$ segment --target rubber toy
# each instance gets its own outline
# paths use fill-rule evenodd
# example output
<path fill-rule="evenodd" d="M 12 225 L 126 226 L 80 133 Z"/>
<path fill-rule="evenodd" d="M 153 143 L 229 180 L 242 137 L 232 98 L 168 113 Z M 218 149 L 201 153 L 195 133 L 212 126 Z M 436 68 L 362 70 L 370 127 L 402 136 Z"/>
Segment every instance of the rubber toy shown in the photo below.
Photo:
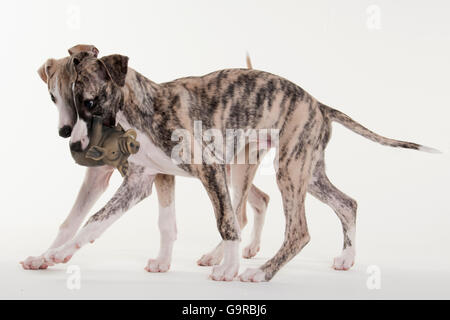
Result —
<path fill-rule="evenodd" d="M 123 178 L 128 172 L 128 157 L 132 154 L 139 152 L 140 143 L 136 139 L 137 135 L 135 131 L 131 129 L 126 131 L 119 125 L 111 128 L 103 125 L 102 117 L 94 116 L 92 121 L 92 127 L 90 137 L 90 142 L 86 150 L 81 152 L 71 151 L 72 156 L 77 163 L 83 166 L 95 166 L 108 165 L 118 169 Z"/>

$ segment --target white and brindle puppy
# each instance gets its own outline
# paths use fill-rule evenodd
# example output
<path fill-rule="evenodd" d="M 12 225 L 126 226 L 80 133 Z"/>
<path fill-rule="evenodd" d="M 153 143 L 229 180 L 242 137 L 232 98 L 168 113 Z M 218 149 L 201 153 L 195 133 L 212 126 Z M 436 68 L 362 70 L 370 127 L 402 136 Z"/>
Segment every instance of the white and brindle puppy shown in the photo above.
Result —
<path fill-rule="evenodd" d="M 130 157 L 130 172 L 112 199 L 98 212 L 92 216 L 76 236 L 60 246 L 50 250 L 44 256 L 44 263 L 51 264 L 67 261 L 82 246 L 96 239 L 129 208 L 149 195 L 157 174 L 183 175 L 200 179 L 212 201 L 219 231 L 223 240 L 221 247 L 224 251 L 223 263 L 213 268 L 211 277 L 215 280 L 232 280 L 237 274 L 239 267 L 238 249 L 240 236 L 239 217 L 244 209 L 258 164 L 240 165 L 238 170 L 231 169 L 231 182 L 234 188 L 232 201 L 229 193 L 226 169 L 226 164 L 199 164 L 183 163 L 176 165 L 171 160 L 172 151 L 178 142 L 171 139 L 174 130 L 183 129 L 194 135 L 194 121 L 201 121 L 206 128 L 216 128 L 225 133 L 225 129 L 279 129 L 277 183 L 282 196 L 286 220 L 285 239 L 276 255 L 259 268 L 246 270 L 239 278 L 244 281 L 269 281 L 279 269 L 299 252 L 309 241 L 304 205 L 305 195 L 309 192 L 333 207 L 341 220 L 344 232 L 344 249 L 336 264 L 349 268 L 353 264 L 356 211 L 356 202 L 335 188 L 329 181 L 324 172 L 323 152 L 330 137 L 332 120 L 338 122 L 350 129 L 376 142 L 389 146 L 428 151 L 433 151 L 417 144 L 384 138 L 363 127 L 344 114 L 319 102 L 301 88 L 285 79 L 266 72 L 243 69 L 231 69 L 215 72 L 202 77 L 189 77 L 162 84 L 156 84 L 128 67 L 128 58 L 120 55 L 112 55 L 99 59 L 82 51 L 71 58 L 77 76 L 71 86 L 73 98 L 78 117 L 71 138 L 71 149 L 84 150 L 89 144 L 89 128 L 93 114 L 102 116 L 106 125 L 120 124 L 125 129 L 133 128 L 137 131 L 141 149 L 137 154 Z M 162 230 L 162 241 L 167 242 L 170 252 L 174 238 L 164 239 L 175 231 L 175 218 L 166 218 L 166 230 Z"/>
<path fill-rule="evenodd" d="M 58 129 L 60 137 L 69 138 L 77 118 L 76 110 L 74 106 L 71 85 L 77 77 L 69 56 L 61 59 L 49 59 L 39 68 L 38 73 L 40 77 L 47 85 L 51 99 L 57 107 L 59 118 Z M 75 235 L 85 217 L 96 201 L 107 188 L 113 168 L 105 166 L 88 168 L 82 185 L 75 203 L 69 215 L 61 226 L 55 240 L 50 245 L 49 250 L 61 246 Z M 174 175 L 158 174 L 155 178 L 155 186 L 157 191 L 159 206 L 159 225 L 161 232 L 161 248 L 157 259 L 150 259 L 145 269 L 150 272 L 167 272 L 170 267 L 172 246 L 176 236 L 176 228 L 170 227 L 174 224 L 175 216 L 174 195 L 175 184 Z M 253 258 L 260 249 L 261 234 L 269 200 L 269 196 L 252 184 L 248 197 L 248 201 L 255 214 L 251 241 L 243 250 L 243 258 Z M 45 253 L 38 256 L 31 256 L 21 262 L 24 269 L 31 270 L 46 269 L 52 263 L 45 260 Z M 197 263 L 202 266 L 218 265 L 223 257 L 223 246 L 219 245 L 211 252 L 202 256 Z M 80 52 L 85 52 L 97 58 L 99 51 L 94 45 L 77 45 L 68 50 L 71 56 Z M 247 219 L 245 209 L 239 220 L 240 225 L 243 229 L 247 223 Z M 250 59 L 247 55 L 247 67 L 251 68 Z M 230 180 L 230 170 L 227 170 L 228 177 Z"/>

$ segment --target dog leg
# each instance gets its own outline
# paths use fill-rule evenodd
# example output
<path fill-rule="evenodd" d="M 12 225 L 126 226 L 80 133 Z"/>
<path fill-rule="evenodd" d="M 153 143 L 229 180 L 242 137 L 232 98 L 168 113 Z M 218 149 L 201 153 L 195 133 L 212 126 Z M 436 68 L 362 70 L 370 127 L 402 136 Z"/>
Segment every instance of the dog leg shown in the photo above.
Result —
<path fill-rule="evenodd" d="M 209 252 L 205 254 L 198 260 L 197 259 L 197 264 L 200 266 L 210 266 L 219 265 L 223 258 L 224 254 L 224 245 L 223 241 L 220 241 L 218 245 L 212 250 Z M 227 164 L 229 165 L 226 165 L 226 181 L 228 186 L 232 185 L 231 184 L 231 165 Z M 242 226 L 240 226 L 241 228 L 241 232 L 242 230 Z M 245 219 L 246 221 L 246 217 L 245 215 Z"/>
<path fill-rule="evenodd" d="M 250 243 L 243 251 L 243 258 L 250 258 L 256 255 L 260 248 L 260 240 L 267 207 L 270 197 L 254 185 L 252 185 L 248 195 L 247 199 L 254 212 L 254 224 L 252 232 L 252 239 Z M 220 264 L 223 258 L 224 250 L 223 242 L 220 242 L 212 251 L 202 256 L 197 262 L 198 265 L 203 266 L 211 266 Z M 241 232 L 247 224 L 246 206 L 238 213 L 235 205 L 238 201 L 238 194 L 233 193 L 233 209 L 237 217 Z M 233 165 L 231 171 L 237 170 L 243 177 L 247 169 L 245 169 L 246 165 Z M 236 180 L 236 177 L 230 181 L 233 190 L 237 188 L 242 188 L 242 181 Z"/>
<path fill-rule="evenodd" d="M 239 256 L 238 252 L 240 239 L 240 229 L 235 215 L 233 209 L 227 184 L 226 171 L 225 166 L 221 165 L 204 165 L 200 167 L 200 172 L 198 176 L 205 188 L 212 202 L 219 232 L 223 240 L 224 256 L 222 264 L 214 267 L 211 276 L 212 280 L 225 281 L 232 281 L 237 274 L 239 269 Z"/>
<path fill-rule="evenodd" d="M 269 260 L 259 268 L 250 268 L 240 275 L 241 281 L 252 282 L 268 281 L 275 275 L 278 270 L 300 252 L 303 247 L 309 242 L 310 238 L 308 231 L 305 214 L 305 209 L 304 205 L 308 182 L 310 178 L 314 160 L 314 148 L 303 143 L 304 147 L 300 149 L 295 147 L 296 143 L 300 138 L 295 138 L 291 140 L 291 148 L 285 143 L 280 145 L 280 152 L 282 155 L 279 160 L 279 168 L 277 172 L 277 183 L 282 196 L 286 224 L 285 231 L 285 238 L 281 247 L 274 257 Z M 313 137 L 307 142 L 313 145 Z"/>
<path fill-rule="evenodd" d="M 160 231 L 160 248 L 158 258 L 149 260 L 145 270 L 149 272 L 165 272 L 169 270 L 172 256 L 172 252 L 174 241 L 176 240 L 177 232 L 174 200 L 175 184 L 175 176 L 170 175 L 157 174 L 155 180 L 155 187 L 156 187 L 159 204 L 159 217 L 158 224 Z"/>
<path fill-rule="evenodd" d="M 150 175 L 145 172 L 145 168 L 138 166 L 130 165 L 129 174 L 124 180 L 121 185 L 112 198 L 103 208 L 91 217 L 75 237 L 60 247 L 49 250 L 45 255 L 46 263 L 50 263 L 55 264 L 69 261 L 74 253 L 88 242 L 92 242 L 96 239 L 113 223 L 119 218 L 131 207 L 151 194 L 152 185 L 155 175 Z"/>
<path fill-rule="evenodd" d="M 105 166 L 100 167 L 92 167 L 87 169 L 84 180 L 74 205 L 68 216 L 60 227 L 57 236 L 49 248 L 49 250 L 61 246 L 69 240 L 75 235 L 86 215 L 101 195 L 106 189 L 109 183 L 109 180 L 113 172 L 114 168 Z M 28 270 L 45 269 L 49 266 L 44 260 L 45 253 L 39 256 L 29 257 L 22 262 L 21 263 L 24 269 Z"/>
<path fill-rule="evenodd" d="M 243 258 L 250 258 L 256 255 L 260 248 L 260 239 L 266 211 L 269 200 L 269 196 L 260 190 L 255 185 L 251 185 L 250 193 L 247 198 L 254 212 L 254 224 L 252 234 L 252 239 L 250 243 L 243 251 Z M 248 165 L 240 164 L 226 165 L 227 172 L 227 185 L 231 185 L 233 190 L 241 190 L 242 188 L 243 180 L 236 177 L 244 177 L 249 168 Z M 203 266 L 210 266 L 219 264 L 223 258 L 224 251 L 223 243 L 221 242 L 210 252 L 202 256 L 197 262 L 198 265 Z M 241 232 L 245 228 L 247 221 L 246 207 L 244 206 L 237 214 L 236 209 L 236 204 L 239 200 L 239 193 L 233 192 L 233 210 L 237 216 Z M 259 153 L 259 159 L 261 160 L 267 152 L 267 147 L 255 150 Z M 246 163 L 249 163 L 250 146 L 247 144 L 243 152 L 245 152 Z M 234 177 L 232 180 L 232 171 Z"/>
<path fill-rule="evenodd" d="M 270 197 L 254 185 L 251 186 L 248 197 L 248 201 L 252 208 L 254 213 L 254 220 L 252 234 L 250 243 L 244 248 L 243 253 L 243 257 L 248 259 L 254 257 L 258 253 L 260 249 L 260 245 L 262 230 L 264 224 L 266 212 L 270 198 Z"/>
<path fill-rule="evenodd" d="M 343 249 L 342 254 L 334 259 L 333 268 L 337 270 L 348 270 L 353 266 L 355 257 L 355 240 L 356 220 L 357 202 L 339 190 L 331 183 L 326 175 L 324 162 L 321 159 L 317 164 L 310 183 L 308 187 L 308 192 L 316 198 L 330 206 L 335 212 L 342 223 L 343 233 Z"/>
<path fill-rule="evenodd" d="M 231 174 L 231 181 L 233 193 L 233 208 L 240 226 L 241 232 L 247 223 L 246 210 L 246 203 L 249 197 L 249 193 L 260 191 L 252 183 L 254 177 L 258 166 L 254 164 L 252 165 L 236 165 L 232 167 Z M 260 236 L 264 220 L 265 209 L 261 212 L 255 211 L 255 221 L 256 221 L 253 232 L 253 240 L 248 249 L 248 254 L 244 249 L 243 256 L 246 257 L 250 257 L 255 255 L 259 249 Z M 254 193 L 252 196 L 253 203 L 261 198 L 263 193 L 258 193 L 256 198 Z"/>

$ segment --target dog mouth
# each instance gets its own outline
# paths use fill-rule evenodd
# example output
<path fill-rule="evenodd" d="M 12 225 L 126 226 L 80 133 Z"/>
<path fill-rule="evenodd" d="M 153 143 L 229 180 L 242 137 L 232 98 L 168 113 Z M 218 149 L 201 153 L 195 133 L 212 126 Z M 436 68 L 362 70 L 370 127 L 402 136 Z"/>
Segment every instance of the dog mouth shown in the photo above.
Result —
<path fill-rule="evenodd" d="M 89 143 L 90 137 L 89 121 L 79 118 L 72 129 L 70 143 L 70 149 L 73 150 L 78 151 L 78 150 L 82 151 L 83 150 L 87 147 Z"/>
<path fill-rule="evenodd" d="M 92 145 L 96 145 L 100 142 L 102 134 L 103 119 L 98 116 L 92 116 L 89 122 L 83 121 L 86 125 L 87 134 L 78 141 L 70 144 L 70 148 L 71 154 L 75 161 L 77 163 L 83 166 L 98 166 L 102 164 L 99 161 L 86 157 L 86 153 Z"/>
<path fill-rule="evenodd" d="M 71 152 L 79 153 L 83 151 L 81 141 L 76 141 L 78 142 L 72 143 L 70 144 L 70 148 Z"/>

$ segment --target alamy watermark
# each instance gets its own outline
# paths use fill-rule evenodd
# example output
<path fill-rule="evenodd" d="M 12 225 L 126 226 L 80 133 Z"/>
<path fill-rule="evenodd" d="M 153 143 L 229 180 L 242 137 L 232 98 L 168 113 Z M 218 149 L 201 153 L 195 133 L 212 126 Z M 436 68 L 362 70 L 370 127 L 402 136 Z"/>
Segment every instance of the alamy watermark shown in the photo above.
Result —
<path fill-rule="evenodd" d="M 381 8 L 377 5 L 374 4 L 367 7 L 366 12 L 367 15 L 366 26 L 369 30 L 376 31 L 381 30 Z"/>
<path fill-rule="evenodd" d="M 366 282 L 367 288 L 370 290 L 377 290 L 381 289 L 381 270 L 379 266 L 375 265 L 372 265 L 368 266 L 366 271 L 369 275 Z"/>
<path fill-rule="evenodd" d="M 67 289 L 72 290 L 80 290 L 81 288 L 81 270 L 79 266 L 77 265 L 69 265 L 67 269 L 66 273 L 70 274 L 69 275 L 66 282 Z"/>
<path fill-rule="evenodd" d="M 66 23 L 68 28 L 72 30 L 79 30 L 81 27 L 81 10 L 80 6 L 72 4 L 68 6 L 66 10 L 67 18 Z"/>
<path fill-rule="evenodd" d="M 176 165 L 183 164 L 260 164 L 266 154 L 272 151 L 271 157 L 274 158 L 273 164 L 277 169 L 278 165 L 278 157 L 277 153 L 279 142 L 279 129 L 226 129 L 222 130 L 214 128 L 204 130 L 202 121 L 194 121 L 194 125 L 193 132 L 185 129 L 177 129 L 172 132 L 171 141 L 175 143 L 172 149 L 171 158 Z M 267 163 L 263 166 L 267 168 Z"/>

